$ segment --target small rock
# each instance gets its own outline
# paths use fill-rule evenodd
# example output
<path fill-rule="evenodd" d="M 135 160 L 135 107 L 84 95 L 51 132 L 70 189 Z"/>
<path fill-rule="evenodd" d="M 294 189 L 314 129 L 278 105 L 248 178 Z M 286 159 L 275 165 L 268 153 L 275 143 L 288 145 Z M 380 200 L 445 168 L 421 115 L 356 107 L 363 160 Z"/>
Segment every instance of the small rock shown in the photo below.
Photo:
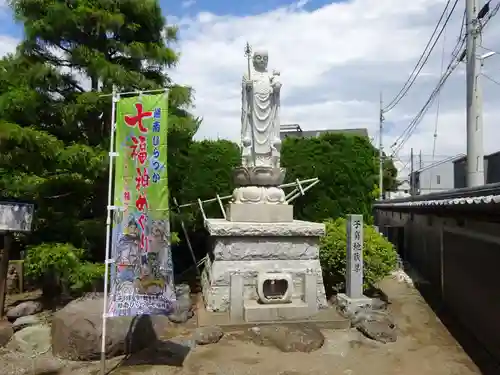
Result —
<path fill-rule="evenodd" d="M 171 314 L 167 317 L 172 323 L 181 324 L 186 322 L 194 316 L 194 315 L 193 311 L 184 311 L 182 312 Z"/>
<path fill-rule="evenodd" d="M 387 308 L 388 303 L 378 298 L 373 298 L 372 301 L 372 306 L 371 304 L 372 309 L 377 310 L 383 310 Z"/>
<path fill-rule="evenodd" d="M 14 333 L 14 331 L 11 323 L 5 320 L 1 320 L 3 321 L 0 321 L 0 347 L 2 347 L 6 345 L 10 340 Z"/>
<path fill-rule="evenodd" d="M 224 334 L 222 330 L 219 326 L 211 326 L 207 327 L 201 327 L 196 330 L 193 335 L 196 343 L 200 345 L 204 345 L 216 343 L 220 341 Z"/>
<path fill-rule="evenodd" d="M 190 292 L 191 294 L 190 286 L 187 284 L 179 284 L 175 286 L 175 291 L 177 299 L 184 298 L 190 299 Z"/>
<path fill-rule="evenodd" d="M 42 303 L 37 301 L 28 301 L 20 303 L 16 306 L 9 309 L 6 315 L 9 320 L 13 321 L 20 317 L 37 314 L 42 311 L 43 307 Z"/>
<path fill-rule="evenodd" d="M 51 329 L 49 326 L 40 325 L 34 326 L 27 327 L 15 333 L 9 345 L 12 349 L 32 355 L 40 355 L 48 352 L 51 348 Z"/>
<path fill-rule="evenodd" d="M 19 318 L 14 321 L 13 326 L 14 331 L 16 332 L 20 330 L 29 326 L 39 325 L 41 322 L 39 318 L 37 316 L 33 315 L 27 315 L 29 316 L 24 316 Z"/>
<path fill-rule="evenodd" d="M 249 332 L 256 344 L 267 346 L 275 346 L 283 352 L 311 352 L 317 350 L 322 347 L 325 339 L 320 330 L 314 324 L 291 324 L 287 325 L 265 326 L 251 328 Z"/>
<path fill-rule="evenodd" d="M 380 311 L 372 311 L 370 312 L 365 312 L 362 314 L 358 314 L 357 319 L 354 325 L 362 334 L 369 338 L 383 343 L 394 342 L 397 340 L 397 327 L 391 318 L 388 313 Z"/>

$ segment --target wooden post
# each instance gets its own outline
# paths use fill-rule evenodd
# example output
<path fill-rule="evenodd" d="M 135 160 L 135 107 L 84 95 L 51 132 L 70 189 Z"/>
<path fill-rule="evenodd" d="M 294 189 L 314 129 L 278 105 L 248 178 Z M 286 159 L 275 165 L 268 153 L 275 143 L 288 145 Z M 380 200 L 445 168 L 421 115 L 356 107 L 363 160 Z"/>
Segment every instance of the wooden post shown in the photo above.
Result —
<path fill-rule="evenodd" d="M 7 280 L 9 261 L 9 255 L 12 242 L 12 234 L 8 232 L 4 234 L 4 244 L 3 253 L 0 262 L 0 319 L 4 318 L 5 300 L 6 294 Z"/>

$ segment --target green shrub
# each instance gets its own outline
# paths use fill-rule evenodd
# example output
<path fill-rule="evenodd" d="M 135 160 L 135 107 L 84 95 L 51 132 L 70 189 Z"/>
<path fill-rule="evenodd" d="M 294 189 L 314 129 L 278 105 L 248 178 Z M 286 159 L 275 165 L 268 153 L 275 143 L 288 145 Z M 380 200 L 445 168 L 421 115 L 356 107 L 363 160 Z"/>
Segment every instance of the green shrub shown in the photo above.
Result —
<path fill-rule="evenodd" d="M 320 259 L 324 278 L 325 286 L 329 292 L 338 291 L 345 287 L 346 257 L 347 235 L 346 227 L 347 221 L 343 218 L 339 218 L 335 220 L 328 220 L 326 223 L 326 235 L 321 239 L 320 252 Z M 391 243 L 378 233 L 375 230 L 372 226 L 364 224 L 364 238 L 363 254 L 364 270 L 364 284 L 365 290 L 386 276 L 396 267 L 397 261 L 397 255 L 395 250 Z"/>
<path fill-rule="evenodd" d="M 185 159 L 178 163 L 176 162 L 170 173 L 176 174 L 176 176 L 169 175 L 169 188 L 171 196 L 177 198 L 179 204 L 196 202 L 198 198 L 202 200 L 215 198 L 217 194 L 223 196 L 231 194 L 233 189 L 233 169 L 241 163 L 239 147 L 234 143 L 226 140 L 204 140 L 190 143 Z M 183 218 L 190 231 L 201 226 L 198 204 L 191 208 L 182 208 Z M 217 202 L 203 205 L 207 217 L 221 217 L 221 210 Z M 177 188 L 173 189 L 170 183 L 171 178 L 175 181 L 180 181 Z M 174 221 L 175 230 L 179 231 L 178 226 Z"/>
<path fill-rule="evenodd" d="M 96 289 L 97 284 L 103 280 L 104 272 L 104 265 L 89 262 L 84 260 L 85 256 L 85 250 L 77 248 L 70 244 L 64 243 L 44 243 L 39 245 L 33 246 L 28 248 L 25 264 L 26 276 L 30 279 L 42 285 L 43 290 L 45 297 L 52 297 L 56 296 L 60 293 L 69 293 L 70 291 L 77 294 L 88 291 L 92 291 Z"/>
<path fill-rule="evenodd" d="M 105 266 L 103 263 L 84 262 L 79 263 L 78 265 L 69 276 L 68 280 L 71 290 L 79 294 L 83 292 L 95 292 L 104 290 L 102 284 L 104 280 Z"/>

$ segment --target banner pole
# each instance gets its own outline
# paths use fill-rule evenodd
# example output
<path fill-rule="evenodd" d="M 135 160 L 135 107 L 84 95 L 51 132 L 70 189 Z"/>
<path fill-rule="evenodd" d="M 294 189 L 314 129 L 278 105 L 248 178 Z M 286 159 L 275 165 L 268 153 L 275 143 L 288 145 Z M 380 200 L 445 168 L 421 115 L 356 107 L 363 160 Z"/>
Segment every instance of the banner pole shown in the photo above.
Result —
<path fill-rule="evenodd" d="M 114 157 L 116 156 L 116 152 L 114 152 L 114 148 L 116 121 L 116 103 L 118 99 L 115 86 L 113 86 L 111 123 L 110 134 L 109 163 L 108 197 L 107 206 L 106 231 L 105 262 L 104 289 L 104 296 L 102 320 L 101 351 L 101 375 L 105 375 L 106 371 L 106 327 L 107 319 L 106 321 L 108 298 L 109 261 L 110 257 L 111 235 L 111 226 L 112 222 L 111 218 L 112 204 L 112 186 Z"/>

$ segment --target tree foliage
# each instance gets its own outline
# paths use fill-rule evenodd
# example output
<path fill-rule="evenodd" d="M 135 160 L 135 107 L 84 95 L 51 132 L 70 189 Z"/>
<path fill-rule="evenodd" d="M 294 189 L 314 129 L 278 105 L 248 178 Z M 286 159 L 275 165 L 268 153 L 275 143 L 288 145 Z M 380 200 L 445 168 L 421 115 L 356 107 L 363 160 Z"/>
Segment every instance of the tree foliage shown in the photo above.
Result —
<path fill-rule="evenodd" d="M 20 238 L 25 246 L 46 243 L 60 243 L 69 245 L 46 245 L 58 249 L 85 249 L 86 254 L 82 259 L 103 261 L 106 203 L 108 184 L 108 156 L 111 110 L 111 94 L 113 86 L 121 92 L 169 87 L 169 127 L 172 131 L 181 130 L 186 137 L 192 137 L 201 121 L 188 112 L 192 99 L 192 89 L 174 84 L 166 71 L 178 63 L 179 57 L 171 45 L 177 41 L 177 27 L 167 25 L 158 0 L 75 0 L 67 1 L 45 0 L 10 0 L 16 20 L 24 26 L 24 38 L 15 53 L 0 60 L 0 186 L 2 198 L 28 200 L 36 202 L 36 217 L 33 234 Z M 89 264 L 85 263 L 81 274 L 92 275 Z"/>
<path fill-rule="evenodd" d="M 363 214 L 366 221 L 371 219 L 373 199 L 377 197 L 379 164 L 378 163 L 378 152 L 372 145 L 366 137 L 333 133 L 314 138 L 302 138 L 290 137 L 284 141 L 282 153 L 282 164 L 287 170 L 287 180 L 291 181 L 308 179 L 318 177 L 321 182 L 305 194 L 294 201 L 295 217 L 302 220 L 307 220 L 320 222 L 328 219 L 341 217 L 347 214 Z"/>

